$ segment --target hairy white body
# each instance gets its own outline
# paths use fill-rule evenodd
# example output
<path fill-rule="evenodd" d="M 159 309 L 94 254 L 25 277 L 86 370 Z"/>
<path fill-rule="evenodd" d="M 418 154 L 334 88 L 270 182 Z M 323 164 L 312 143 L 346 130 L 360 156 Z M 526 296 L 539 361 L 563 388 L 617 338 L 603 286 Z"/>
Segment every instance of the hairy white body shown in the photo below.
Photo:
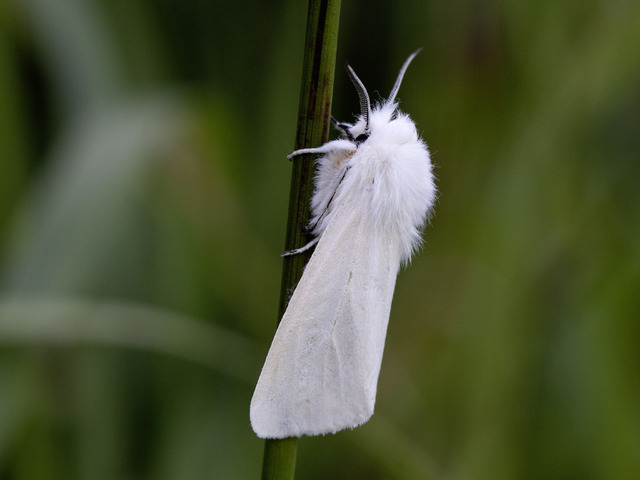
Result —
<path fill-rule="evenodd" d="M 337 124 L 344 138 L 329 142 L 320 147 L 293 152 L 290 156 L 306 153 L 324 154 L 319 160 L 311 209 L 313 217 L 309 225 L 317 240 L 316 248 L 291 299 L 276 333 L 252 399 L 250 415 L 253 429 L 259 437 L 274 438 L 332 433 L 364 423 L 373 415 L 378 380 L 396 277 L 401 264 L 408 261 L 421 242 L 420 232 L 430 213 L 436 193 L 428 150 L 409 117 L 396 109 L 395 95 L 371 112 L 366 95 L 366 109 L 354 125 Z M 403 74 L 415 53 L 405 63 L 395 87 L 396 92 Z M 357 86 L 361 86 L 354 72 L 349 72 Z M 298 253 L 316 243 L 312 243 L 289 254 Z"/>

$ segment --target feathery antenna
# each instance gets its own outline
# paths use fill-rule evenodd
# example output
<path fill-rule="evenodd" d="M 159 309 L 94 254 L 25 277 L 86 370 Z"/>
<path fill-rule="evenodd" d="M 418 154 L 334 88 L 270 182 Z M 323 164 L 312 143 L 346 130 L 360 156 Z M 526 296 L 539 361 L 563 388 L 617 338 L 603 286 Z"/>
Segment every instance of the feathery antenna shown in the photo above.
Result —
<path fill-rule="evenodd" d="M 365 134 L 368 135 L 370 130 L 369 129 L 369 121 L 371 114 L 371 106 L 369 96 L 367 91 L 364 85 L 361 81 L 357 76 L 351 66 L 347 64 L 346 67 L 348 74 L 358 93 L 360 101 L 361 114 L 365 120 Z"/>
<path fill-rule="evenodd" d="M 415 57 L 423 48 L 419 48 L 419 49 L 412 53 L 407 59 L 404 63 L 400 70 L 399 74 L 396 81 L 386 102 L 385 103 L 389 104 L 394 102 L 402 81 L 404 75 L 408 67 L 411 62 Z"/>

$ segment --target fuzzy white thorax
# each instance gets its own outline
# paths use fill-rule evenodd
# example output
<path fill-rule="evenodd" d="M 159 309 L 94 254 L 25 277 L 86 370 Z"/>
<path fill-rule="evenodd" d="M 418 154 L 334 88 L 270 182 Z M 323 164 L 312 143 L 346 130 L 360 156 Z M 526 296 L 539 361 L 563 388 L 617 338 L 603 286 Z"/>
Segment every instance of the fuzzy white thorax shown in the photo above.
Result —
<path fill-rule="evenodd" d="M 427 145 L 419 138 L 415 125 L 409 116 L 397 110 L 397 104 L 383 103 L 372 110 L 370 121 L 370 136 L 359 145 L 352 141 L 348 150 L 344 139 L 326 143 L 323 147 L 329 147 L 335 142 L 337 148 L 329 151 L 317 161 L 314 193 L 311 202 L 312 217 L 310 225 L 315 225 L 314 234 L 321 236 L 331 219 L 335 205 L 343 203 L 346 195 L 352 195 L 353 208 L 359 209 L 381 233 L 392 238 L 400 249 L 403 262 L 407 262 L 421 243 L 421 230 L 430 214 L 436 193 Z M 364 130 L 361 116 L 352 129 L 354 137 Z"/>

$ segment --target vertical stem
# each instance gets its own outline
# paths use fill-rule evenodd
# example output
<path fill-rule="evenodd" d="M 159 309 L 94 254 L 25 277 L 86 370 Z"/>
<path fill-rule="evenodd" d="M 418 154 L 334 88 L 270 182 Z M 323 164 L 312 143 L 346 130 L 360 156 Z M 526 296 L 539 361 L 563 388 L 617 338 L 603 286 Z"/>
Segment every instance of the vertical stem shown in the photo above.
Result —
<path fill-rule="evenodd" d="M 328 140 L 337 44 L 340 4 L 340 0 L 309 0 L 309 5 L 302 77 L 295 148 L 299 149 L 319 146 Z M 290 250 L 306 244 L 310 239 L 301 230 L 309 218 L 309 201 L 312 189 L 310 179 L 312 175 L 312 155 L 302 155 L 294 159 L 291 185 L 285 249 Z M 292 292 L 312 252 L 308 252 L 284 258 L 279 314 L 279 319 L 283 315 Z"/>
<path fill-rule="evenodd" d="M 295 149 L 314 147 L 320 145 L 328 140 L 339 22 L 340 0 L 309 0 L 306 37 Z M 312 189 L 310 182 L 312 171 L 312 158 L 308 154 L 294 158 L 293 167 L 285 248 L 287 250 L 300 247 L 311 239 L 301 232 L 309 217 L 309 201 Z M 290 480 L 294 478 L 297 449 L 297 438 L 265 440 L 262 480 Z M 291 295 L 300 278 L 311 253 L 305 253 L 284 258 L 279 311 L 279 318 L 282 318 Z"/>
<path fill-rule="evenodd" d="M 265 445 L 263 461 L 262 480 L 294 480 L 297 449 L 297 438 L 291 437 L 282 439 L 269 439 L 265 440 Z"/>

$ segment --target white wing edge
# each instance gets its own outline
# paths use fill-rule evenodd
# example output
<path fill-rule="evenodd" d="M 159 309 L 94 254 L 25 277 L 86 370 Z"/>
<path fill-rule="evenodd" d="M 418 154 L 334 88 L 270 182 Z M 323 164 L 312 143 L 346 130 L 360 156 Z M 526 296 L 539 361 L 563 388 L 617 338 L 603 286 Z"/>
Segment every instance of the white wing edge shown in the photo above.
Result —
<path fill-rule="evenodd" d="M 379 233 L 371 231 L 362 212 L 357 208 L 344 208 L 351 202 L 345 202 L 325 231 L 292 297 L 274 338 L 251 401 L 250 416 L 253 429 L 260 438 L 280 438 L 333 433 L 346 428 L 354 428 L 366 422 L 373 413 L 392 296 L 399 264 L 399 255 Z"/>

